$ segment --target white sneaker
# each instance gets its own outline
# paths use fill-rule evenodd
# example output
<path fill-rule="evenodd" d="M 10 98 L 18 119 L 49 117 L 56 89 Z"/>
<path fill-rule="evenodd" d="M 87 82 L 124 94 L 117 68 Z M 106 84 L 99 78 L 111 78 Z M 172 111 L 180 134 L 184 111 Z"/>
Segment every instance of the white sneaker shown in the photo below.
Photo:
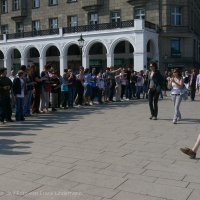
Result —
<path fill-rule="evenodd" d="M 91 102 L 88 104 L 92 106 L 93 104 L 93 102 Z"/>

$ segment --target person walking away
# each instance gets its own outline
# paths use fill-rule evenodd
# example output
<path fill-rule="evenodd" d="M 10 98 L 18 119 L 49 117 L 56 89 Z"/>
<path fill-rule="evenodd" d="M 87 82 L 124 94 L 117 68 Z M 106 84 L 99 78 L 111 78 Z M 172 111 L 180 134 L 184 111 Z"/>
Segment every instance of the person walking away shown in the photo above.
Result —
<path fill-rule="evenodd" d="M 153 62 L 151 63 L 150 64 L 150 69 L 148 75 L 148 94 L 149 106 L 151 114 L 150 118 L 149 119 L 157 120 L 158 112 L 158 101 L 160 92 L 162 87 L 163 87 L 164 79 L 161 74 L 157 68 L 157 63 Z"/>
<path fill-rule="evenodd" d="M 169 86 L 172 88 L 171 91 L 172 100 L 174 104 L 174 112 L 173 123 L 176 124 L 178 120 L 181 120 L 181 118 L 180 106 L 182 99 L 182 94 L 181 96 L 182 91 L 181 90 L 183 89 L 184 83 L 181 71 L 178 69 L 174 69 L 172 78 L 170 78 L 169 82 Z"/>
<path fill-rule="evenodd" d="M 5 123 L 5 119 L 7 122 L 11 122 L 13 121 L 11 117 L 12 115 L 12 111 L 11 102 L 10 93 L 13 85 L 11 80 L 6 76 L 7 74 L 7 70 L 6 68 L 2 68 L 1 70 L 0 68 L 0 123 L 3 124 Z"/>

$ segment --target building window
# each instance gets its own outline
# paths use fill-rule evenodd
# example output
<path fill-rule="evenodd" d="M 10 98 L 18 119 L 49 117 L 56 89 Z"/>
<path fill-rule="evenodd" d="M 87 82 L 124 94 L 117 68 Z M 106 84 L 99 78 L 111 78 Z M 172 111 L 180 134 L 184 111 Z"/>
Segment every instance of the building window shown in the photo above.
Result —
<path fill-rule="evenodd" d="M 23 23 L 21 22 L 16 22 L 16 31 L 17 33 L 25 31 L 24 30 Z"/>
<path fill-rule="evenodd" d="M 54 5 L 58 5 L 58 0 L 49 0 L 49 4 L 50 6 Z"/>
<path fill-rule="evenodd" d="M 134 13 L 134 18 L 137 19 L 145 19 L 145 9 L 143 8 L 135 8 Z"/>
<path fill-rule="evenodd" d="M 52 29 L 57 29 L 58 27 L 58 18 L 50 18 L 49 21 L 49 28 Z"/>
<path fill-rule="evenodd" d="M 39 8 L 40 6 L 40 0 L 33 0 L 33 8 Z"/>
<path fill-rule="evenodd" d="M 70 3 L 77 2 L 77 0 L 67 0 L 67 3 Z"/>
<path fill-rule="evenodd" d="M 68 26 L 71 27 L 76 27 L 78 25 L 78 21 L 77 16 L 69 16 L 68 19 Z"/>
<path fill-rule="evenodd" d="M 111 23 L 116 23 L 121 21 L 120 11 L 112 11 L 111 14 Z"/>
<path fill-rule="evenodd" d="M 2 0 L 2 13 L 7 13 L 8 11 L 8 1 L 6 0 Z"/>
<path fill-rule="evenodd" d="M 175 26 L 183 24 L 182 23 L 182 18 L 181 7 L 172 7 L 171 10 L 171 25 L 175 25 Z"/>
<path fill-rule="evenodd" d="M 181 57 L 181 49 L 180 38 L 172 38 L 171 41 L 171 56 L 174 57 Z"/>
<path fill-rule="evenodd" d="M 20 10 L 20 0 L 13 0 L 13 11 L 15 11 Z"/>
<path fill-rule="evenodd" d="M 36 21 L 32 21 L 32 30 L 35 31 L 39 31 L 40 29 L 40 20 L 34 20 Z"/>
<path fill-rule="evenodd" d="M 8 34 L 8 25 L 7 24 L 5 25 L 1 25 L 1 34 Z"/>
<path fill-rule="evenodd" d="M 88 16 L 88 23 L 89 25 L 93 25 L 98 24 L 98 14 L 96 13 L 89 13 Z"/>

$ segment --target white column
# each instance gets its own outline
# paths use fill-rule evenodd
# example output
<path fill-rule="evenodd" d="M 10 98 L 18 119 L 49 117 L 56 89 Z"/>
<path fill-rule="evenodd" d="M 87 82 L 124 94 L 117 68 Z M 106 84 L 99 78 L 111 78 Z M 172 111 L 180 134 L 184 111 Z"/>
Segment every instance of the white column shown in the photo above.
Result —
<path fill-rule="evenodd" d="M 107 54 L 107 67 L 114 66 L 114 54 Z"/>
<path fill-rule="evenodd" d="M 39 59 L 39 63 L 40 73 L 44 70 L 43 69 L 46 64 L 46 57 L 40 57 Z"/>
<path fill-rule="evenodd" d="M 82 64 L 84 68 L 89 68 L 89 55 L 87 55 L 83 53 L 82 56 Z"/>
<path fill-rule="evenodd" d="M 11 57 L 8 57 L 4 58 L 4 67 L 8 69 L 7 70 L 8 74 L 10 74 L 12 66 L 12 62 Z"/>
<path fill-rule="evenodd" d="M 62 76 L 64 72 L 64 69 L 68 68 L 67 67 L 67 56 L 60 56 L 60 75 Z"/>
<path fill-rule="evenodd" d="M 134 70 L 139 72 L 140 70 L 144 70 L 145 64 L 146 66 L 145 58 L 145 54 L 142 52 L 135 52 L 134 55 Z"/>
<path fill-rule="evenodd" d="M 23 65 L 27 66 L 28 62 L 28 58 L 26 58 L 22 57 L 21 60 L 21 65 Z"/>

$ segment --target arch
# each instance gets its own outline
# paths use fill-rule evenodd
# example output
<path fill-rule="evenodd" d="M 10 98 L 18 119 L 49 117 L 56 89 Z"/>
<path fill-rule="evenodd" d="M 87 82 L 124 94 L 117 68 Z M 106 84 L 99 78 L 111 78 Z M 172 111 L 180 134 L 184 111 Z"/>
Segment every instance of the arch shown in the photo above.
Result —
<path fill-rule="evenodd" d="M 156 49 L 154 41 L 152 39 L 148 39 L 145 45 L 145 49 L 147 53 L 147 66 L 149 66 L 149 63 L 150 61 L 155 59 L 156 57 Z"/>
<path fill-rule="evenodd" d="M 51 68 L 58 73 L 60 73 L 60 52 L 59 48 L 55 45 L 47 45 L 48 47 L 44 49 L 46 50 L 44 55 L 46 58 L 46 64 L 51 64 Z"/>
<path fill-rule="evenodd" d="M 83 53 L 84 54 L 88 55 L 89 53 L 89 51 L 92 45 L 96 43 L 102 43 L 102 46 L 103 44 L 105 48 L 107 53 L 109 52 L 109 49 L 107 45 L 101 40 L 93 40 L 91 41 L 85 46 L 86 47 L 82 49 L 84 50 L 85 49 L 85 51 L 83 51 Z"/>
<path fill-rule="evenodd" d="M 40 56 L 40 52 L 36 45 L 29 45 L 27 46 L 26 46 L 22 54 L 22 57 L 26 57 L 24 58 L 28 57 L 28 55 L 29 51 L 33 48 L 37 49 L 37 50 L 39 53 Z"/>
<path fill-rule="evenodd" d="M 70 43 L 70 45 L 68 45 L 67 51 L 65 55 L 67 54 L 67 66 L 68 68 L 73 70 L 75 72 L 79 71 L 80 66 L 82 65 L 81 60 L 82 62 L 81 55 L 82 57 L 81 52 L 81 50 L 79 46 L 77 45 L 79 44 L 74 43 Z"/>
<path fill-rule="evenodd" d="M 71 42 L 66 44 L 65 44 L 61 52 L 61 55 L 67 55 L 68 53 L 68 51 L 69 47 L 73 45 L 77 45 L 78 47 L 78 43 L 76 42 Z"/>
<path fill-rule="evenodd" d="M 40 56 L 42 57 L 46 57 L 46 52 L 49 48 L 49 47 L 53 46 L 57 47 L 58 51 L 59 50 L 61 56 L 61 51 L 58 46 L 54 43 L 50 43 L 46 45 L 46 47 L 45 45 L 41 51 Z"/>
<path fill-rule="evenodd" d="M 10 47 L 6 52 L 6 56 L 4 57 L 10 61 L 6 64 L 9 66 L 6 66 L 9 70 L 13 68 L 16 72 L 17 71 L 20 69 L 21 63 L 22 52 L 17 48 L 17 47 L 14 46 Z"/>
<path fill-rule="evenodd" d="M 134 47 L 130 41 L 125 38 L 125 40 L 122 40 L 122 37 L 114 42 L 112 47 L 113 49 L 111 50 L 114 55 L 114 66 L 119 67 L 133 67 L 134 63 L 134 57 L 133 55 L 134 51 Z"/>
<path fill-rule="evenodd" d="M 100 41 L 96 41 L 92 43 L 91 44 L 87 50 L 88 51 L 89 63 L 89 67 L 92 68 L 96 68 L 98 72 L 99 71 L 103 68 L 107 67 L 107 51 L 108 53 L 106 46 Z"/>
<path fill-rule="evenodd" d="M 121 37 L 123 38 L 119 38 L 112 42 L 112 43 L 110 47 L 109 52 L 110 54 L 114 54 L 114 50 L 117 44 L 122 41 L 126 41 L 130 43 L 132 46 L 134 50 L 135 48 L 135 44 L 133 43 L 134 42 L 129 39 L 125 37 Z"/>

